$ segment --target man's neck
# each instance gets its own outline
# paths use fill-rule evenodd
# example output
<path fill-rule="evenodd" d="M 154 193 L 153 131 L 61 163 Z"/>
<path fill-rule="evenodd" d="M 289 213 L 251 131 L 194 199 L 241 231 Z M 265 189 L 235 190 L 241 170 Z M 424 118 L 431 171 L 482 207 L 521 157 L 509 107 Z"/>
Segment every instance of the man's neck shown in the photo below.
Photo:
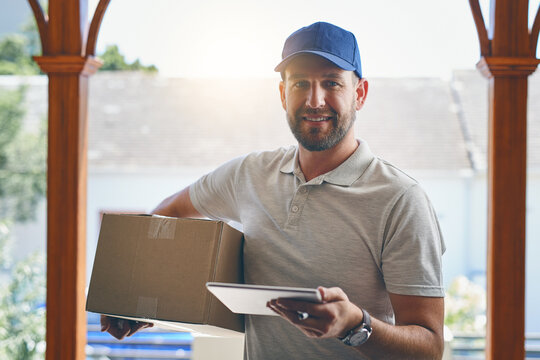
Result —
<path fill-rule="evenodd" d="M 354 137 L 353 132 L 350 132 L 344 137 L 342 141 L 332 148 L 324 151 L 310 151 L 299 145 L 299 164 L 305 178 L 306 182 L 311 180 L 336 168 L 346 160 L 354 153 L 358 146 L 358 142 Z"/>

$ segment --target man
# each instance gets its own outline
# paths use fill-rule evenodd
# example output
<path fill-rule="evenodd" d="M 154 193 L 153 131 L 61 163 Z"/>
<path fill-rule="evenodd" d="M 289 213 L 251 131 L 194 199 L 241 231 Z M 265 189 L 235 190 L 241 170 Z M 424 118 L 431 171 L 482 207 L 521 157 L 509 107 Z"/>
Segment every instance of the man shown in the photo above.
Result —
<path fill-rule="evenodd" d="M 246 283 L 303 287 L 318 287 L 323 299 L 322 305 L 279 298 L 267 305 L 282 317 L 246 316 L 246 354 L 249 359 L 441 359 L 443 348 L 443 295 L 441 269 L 441 257 L 444 247 L 437 220 L 428 199 L 415 181 L 388 163 L 373 156 L 365 142 L 354 138 L 355 113 L 362 108 L 368 92 L 368 83 L 362 76 L 358 46 L 353 34 L 331 24 L 319 22 L 294 32 L 285 42 L 283 60 L 276 68 L 282 75 L 279 91 L 289 125 L 298 142 L 298 146 L 267 152 L 253 153 L 225 164 L 182 191 L 164 200 L 153 212 L 178 217 L 206 217 L 241 222 L 245 236 L 244 253 L 244 270 Z M 119 329 L 112 319 L 103 317 L 103 327 L 117 337 L 129 335 L 144 325 L 136 324 Z"/>

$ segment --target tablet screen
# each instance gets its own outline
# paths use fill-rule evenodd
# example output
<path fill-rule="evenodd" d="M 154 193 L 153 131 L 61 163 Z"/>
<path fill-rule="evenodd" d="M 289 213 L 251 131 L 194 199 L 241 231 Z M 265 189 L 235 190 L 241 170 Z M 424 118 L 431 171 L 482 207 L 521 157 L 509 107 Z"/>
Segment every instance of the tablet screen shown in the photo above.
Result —
<path fill-rule="evenodd" d="M 209 282 L 206 285 L 209 291 L 213 293 L 218 299 L 234 313 L 257 315 L 278 315 L 266 306 L 267 302 L 273 299 L 280 298 L 289 298 L 318 303 L 322 301 L 320 293 L 317 289 L 273 286 L 225 283 Z"/>

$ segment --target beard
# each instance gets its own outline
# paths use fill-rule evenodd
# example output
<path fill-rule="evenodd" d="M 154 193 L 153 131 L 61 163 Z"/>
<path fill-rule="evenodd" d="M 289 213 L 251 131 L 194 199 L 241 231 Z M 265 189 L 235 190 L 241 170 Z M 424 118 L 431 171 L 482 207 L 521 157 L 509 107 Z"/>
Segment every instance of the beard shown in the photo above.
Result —
<path fill-rule="evenodd" d="M 330 149 L 337 145 L 346 135 L 353 125 L 356 119 L 356 111 L 353 105 L 349 112 L 339 116 L 333 109 L 318 109 L 300 108 L 293 116 L 286 111 L 287 120 L 290 128 L 297 141 L 306 149 L 310 151 L 322 151 Z M 325 134 L 321 128 L 317 127 L 312 127 L 308 129 L 301 129 L 304 122 L 302 114 L 326 115 L 331 114 L 331 126 L 329 131 Z"/>

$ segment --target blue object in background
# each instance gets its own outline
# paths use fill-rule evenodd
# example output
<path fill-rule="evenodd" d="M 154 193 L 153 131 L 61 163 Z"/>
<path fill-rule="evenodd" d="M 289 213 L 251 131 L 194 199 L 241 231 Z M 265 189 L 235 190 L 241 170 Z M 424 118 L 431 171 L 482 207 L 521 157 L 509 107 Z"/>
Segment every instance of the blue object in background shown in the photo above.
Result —
<path fill-rule="evenodd" d="M 164 359 L 191 359 L 191 349 L 193 338 L 191 334 L 186 332 L 170 332 L 155 327 L 142 330 L 129 337 L 122 340 L 117 340 L 108 333 L 101 332 L 100 319 L 100 315 L 93 313 L 87 313 L 88 330 L 87 331 L 87 345 L 86 349 L 87 359 L 94 359 L 105 360 L 109 359 L 120 360 L 141 360 Z"/>

